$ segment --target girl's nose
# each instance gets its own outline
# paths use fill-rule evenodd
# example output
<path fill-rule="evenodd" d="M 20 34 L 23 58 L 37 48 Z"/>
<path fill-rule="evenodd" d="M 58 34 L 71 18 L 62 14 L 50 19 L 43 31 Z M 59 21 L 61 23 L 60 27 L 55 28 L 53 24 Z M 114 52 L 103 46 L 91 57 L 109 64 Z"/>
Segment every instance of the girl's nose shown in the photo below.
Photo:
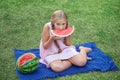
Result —
<path fill-rule="evenodd" d="M 60 30 L 64 29 L 63 28 L 63 26 L 60 26 Z"/>

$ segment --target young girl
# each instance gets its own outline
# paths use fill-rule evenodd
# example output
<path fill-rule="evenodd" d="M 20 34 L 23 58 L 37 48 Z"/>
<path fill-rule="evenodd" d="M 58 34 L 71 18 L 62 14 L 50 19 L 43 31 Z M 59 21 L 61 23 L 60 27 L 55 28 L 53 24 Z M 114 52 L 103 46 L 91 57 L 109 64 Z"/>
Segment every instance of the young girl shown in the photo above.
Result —
<path fill-rule="evenodd" d="M 67 37 L 63 38 L 59 38 L 54 36 L 54 35 L 51 34 L 51 30 L 56 30 L 58 29 L 63 30 L 67 28 L 68 26 L 69 28 L 69 26 L 66 13 L 65 12 L 61 10 L 58 10 L 54 12 L 51 18 L 51 21 L 45 24 L 43 29 L 41 42 L 40 43 L 40 58 L 41 56 L 40 62 L 46 64 L 46 66 L 51 68 L 52 70 L 56 72 L 60 72 L 67 69 L 68 68 L 73 64 L 73 65 L 80 66 L 84 66 L 89 58 L 90 59 L 92 58 L 87 57 L 87 53 L 91 51 L 93 49 L 81 46 L 79 47 L 80 51 L 81 52 L 77 52 L 75 48 L 75 46 L 71 46 L 71 35 Z"/>

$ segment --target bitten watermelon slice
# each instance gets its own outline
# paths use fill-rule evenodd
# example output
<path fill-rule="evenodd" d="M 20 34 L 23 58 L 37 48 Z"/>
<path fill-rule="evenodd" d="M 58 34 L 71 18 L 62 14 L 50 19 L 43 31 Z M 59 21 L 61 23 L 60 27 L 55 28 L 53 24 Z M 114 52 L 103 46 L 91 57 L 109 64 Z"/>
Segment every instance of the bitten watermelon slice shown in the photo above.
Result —
<path fill-rule="evenodd" d="M 72 27 L 68 27 L 67 29 L 63 30 L 52 30 L 51 32 L 54 36 L 59 37 L 66 37 L 70 35 L 74 32 L 74 26 Z"/>
<path fill-rule="evenodd" d="M 24 54 L 18 58 L 17 63 L 16 64 L 19 71 L 23 73 L 30 73 L 37 69 L 38 67 L 39 61 L 38 63 L 38 58 L 32 53 L 26 53 Z"/>

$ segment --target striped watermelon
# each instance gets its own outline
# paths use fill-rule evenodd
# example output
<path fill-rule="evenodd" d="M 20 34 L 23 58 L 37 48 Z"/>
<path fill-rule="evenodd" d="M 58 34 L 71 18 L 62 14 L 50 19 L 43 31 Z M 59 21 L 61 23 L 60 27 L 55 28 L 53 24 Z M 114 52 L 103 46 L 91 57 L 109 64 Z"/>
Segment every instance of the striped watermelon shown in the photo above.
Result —
<path fill-rule="evenodd" d="M 59 37 L 66 37 L 70 35 L 74 32 L 74 26 L 72 27 L 68 27 L 67 29 L 63 30 L 52 30 L 51 32 L 54 36 Z"/>
<path fill-rule="evenodd" d="M 31 53 L 26 53 L 24 54 L 18 58 L 17 62 L 16 63 L 18 70 L 19 71 L 23 73 L 30 73 L 36 70 L 38 67 L 39 62 L 38 59 L 35 54 Z"/>

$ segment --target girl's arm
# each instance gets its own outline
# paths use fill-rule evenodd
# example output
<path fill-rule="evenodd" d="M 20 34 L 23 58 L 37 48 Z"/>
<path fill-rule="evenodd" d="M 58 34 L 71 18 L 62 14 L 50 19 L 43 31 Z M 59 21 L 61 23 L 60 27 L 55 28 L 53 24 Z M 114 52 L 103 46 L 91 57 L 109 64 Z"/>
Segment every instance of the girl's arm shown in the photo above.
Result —
<path fill-rule="evenodd" d="M 66 37 L 64 41 L 64 42 L 66 46 L 70 46 L 72 42 L 71 39 L 71 35 L 67 37 Z"/>
<path fill-rule="evenodd" d="M 49 48 L 49 47 L 51 44 L 53 40 L 53 39 L 54 38 L 50 37 L 49 30 L 50 30 L 47 24 L 46 24 L 43 29 L 42 36 L 42 40 L 43 46 L 45 49 Z"/>

